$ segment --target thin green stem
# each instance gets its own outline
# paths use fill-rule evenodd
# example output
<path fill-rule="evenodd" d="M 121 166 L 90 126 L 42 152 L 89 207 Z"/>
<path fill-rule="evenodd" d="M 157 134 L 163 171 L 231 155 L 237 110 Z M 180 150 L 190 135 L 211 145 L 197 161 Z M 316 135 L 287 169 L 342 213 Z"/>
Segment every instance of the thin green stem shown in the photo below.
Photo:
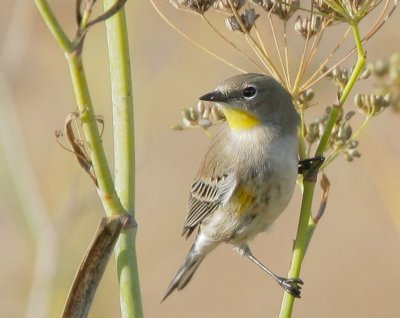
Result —
<path fill-rule="evenodd" d="M 72 50 L 72 42 L 66 36 L 59 24 L 46 0 L 35 0 L 36 4 L 43 19 L 56 40 L 64 51 L 67 59 L 70 71 L 72 83 L 79 112 L 81 122 L 87 145 L 90 150 L 91 160 L 98 182 L 98 192 L 104 207 L 107 215 L 114 215 L 119 213 L 123 209 L 114 189 L 114 186 L 97 125 L 94 111 L 82 62 L 81 56 Z"/>
<path fill-rule="evenodd" d="M 357 55 L 357 61 L 353 71 L 339 98 L 339 103 L 333 107 L 329 117 L 327 126 L 325 130 L 317 148 L 316 155 L 317 156 L 323 155 L 331 135 L 332 129 L 339 115 L 341 109 L 348 96 L 356 81 L 365 63 L 365 55 L 360 36 L 358 27 L 357 23 L 351 26 L 353 33 L 354 39 L 356 43 Z"/>
<path fill-rule="evenodd" d="M 135 147 L 134 124 L 134 113 L 132 93 L 132 85 L 130 61 L 128 35 L 124 7 L 117 13 L 106 21 L 106 30 L 108 45 L 112 97 L 113 105 L 113 125 L 114 139 L 115 189 L 125 211 L 134 217 L 135 199 Z M 115 247 L 115 255 L 118 273 L 120 294 L 121 313 L 124 318 L 132 317 L 139 318 L 143 316 L 136 251 L 136 227 L 121 233 Z M 105 11 L 112 6 L 115 0 L 103 0 Z"/>
<path fill-rule="evenodd" d="M 74 53 L 65 53 L 69 65 L 72 83 L 79 112 L 79 116 L 87 145 L 90 150 L 91 161 L 93 166 L 98 183 L 98 193 L 103 204 L 107 216 L 117 215 L 124 210 L 115 191 L 114 185 L 99 132 L 92 103 L 89 92 L 87 81 L 82 62 L 81 56 Z"/>
<path fill-rule="evenodd" d="M 290 267 L 288 277 L 293 278 L 299 278 L 300 271 L 303 259 L 313 231 L 313 229 L 308 227 L 313 225 L 310 222 L 312 201 L 316 180 L 316 170 L 314 175 L 313 173 L 312 178 L 304 177 L 303 183 L 304 189 L 297 233 Z M 332 131 L 333 127 L 337 120 L 341 109 L 358 77 L 365 62 L 365 57 L 359 33 L 358 25 L 356 24 L 351 25 L 357 49 L 357 62 L 348 82 L 344 88 L 340 96 L 338 104 L 332 108 L 328 122 L 322 137 L 317 148 L 315 156 L 322 156 L 328 144 Z M 295 297 L 286 292 L 285 293 L 282 302 L 280 314 L 279 318 L 290 318 L 292 313 Z"/>
<path fill-rule="evenodd" d="M 62 28 L 59 24 L 54 14 L 46 0 L 34 0 L 37 7 L 44 21 L 52 34 L 58 43 L 65 52 L 69 52 L 73 49 L 73 45 L 71 41 L 67 36 Z"/>
<path fill-rule="evenodd" d="M 315 181 L 309 181 L 303 180 L 304 187 L 302 200 L 301 211 L 298 226 L 297 234 L 292 256 L 291 266 L 287 277 L 294 278 L 299 278 L 301 267 L 305 252 L 305 247 L 307 243 L 307 230 L 310 217 L 311 213 L 311 209 L 315 185 Z M 286 292 L 285 292 L 281 306 L 281 309 L 279 317 L 282 318 L 287 318 L 291 317 L 292 312 L 295 298 L 294 296 Z"/>
<path fill-rule="evenodd" d="M 356 43 L 357 53 L 357 61 L 354 69 L 341 95 L 339 100 L 339 104 L 342 106 L 346 100 L 358 77 L 361 72 L 366 60 L 365 53 L 362 44 L 359 32 L 358 24 L 354 24 L 352 28 L 354 39 Z"/>

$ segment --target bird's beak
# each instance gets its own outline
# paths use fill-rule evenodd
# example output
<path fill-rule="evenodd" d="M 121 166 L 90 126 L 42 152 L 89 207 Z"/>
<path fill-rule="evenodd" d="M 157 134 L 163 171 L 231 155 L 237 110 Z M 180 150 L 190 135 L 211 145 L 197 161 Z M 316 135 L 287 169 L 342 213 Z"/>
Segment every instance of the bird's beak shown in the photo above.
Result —
<path fill-rule="evenodd" d="M 220 91 L 218 90 L 211 92 L 200 97 L 199 100 L 205 101 L 216 102 L 220 102 L 225 103 L 228 101 L 227 96 Z"/>

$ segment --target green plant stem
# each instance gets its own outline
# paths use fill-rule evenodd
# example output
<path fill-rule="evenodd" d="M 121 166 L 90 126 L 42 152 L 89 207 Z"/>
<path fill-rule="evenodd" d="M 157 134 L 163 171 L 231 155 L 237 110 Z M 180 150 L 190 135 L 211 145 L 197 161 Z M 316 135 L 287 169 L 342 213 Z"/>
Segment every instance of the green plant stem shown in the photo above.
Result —
<path fill-rule="evenodd" d="M 132 85 L 128 36 L 124 7 L 117 14 L 106 20 L 106 30 L 108 45 L 113 110 L 114 152 L 115 174 L 115 188 L 125 210 L 134 217 L 135 199 L 135 149 L 134 126 L 134 113 L 132 93 Z M 122 232 L 115 246 L 115 253 L 119 282 L 121 313 L 124 318 L 133 317 L 138 318 L 143 316 L 138 270 L 136 251 L 136 234 L 137 226 Z M 114 4 L 114 0 L 103 0 L 105 11 Z"/>
<path fill-rule="evenodd" d="M 67 52 L 71 50 L 73 45 L 59 24 L 48 3 L 46 0 L 34 0 L 37 7 L 44 21 L 52 34 L 60 46 L 62 47 L 63 51 Z"/>
<path fill-rule="evenodd" d="M 74 91 L 85 140 L 90 153 L 91 160 L 98 183 L 98 193 L 107 216 L 111 216 L 129 212 L 133 215 L 134 207 L 134 174 L 133 114 L 129 58 L 126 33 L 125 18 L 124 14 L 118 15 L 116 20 L 108 25 L 107 32 L 109 40 L 109 46 L 114 48 L 110 50 L 110 68 L 113 85 L 114 119 L 114 125 L 116 129 L 116 152 L 115 165 L 117 170 L 116 181 L 118 192 L 121 196 L 123 205 L 118 197 L 107 161 L 98 128 L 81 57 L 79 53 L 73 49 L 73 45 L 66 37 L 45 0 L 35 0 L 45 22 L 64 51 L 69 67 Z M 115 249 L 121 293 L 122 317 L 142 317 L 142 313 L 138 280 L 135 246 L 136 226 L 122 233 Z"/>
<path fill-rule="evenodd" d="M 111 174 L 107 161 L 96 121 L 95 115 L 82 62 L 81 56 L 74 51 L 70 40 L 67 39 L 64 32 L 59 25 L 51 9 L 45 0 L 35 0 L 37 6 L 46 24 L 57 41 L 63 49 L 69 66 L 72 83 L 81 122 L 86 142 L 90 151 L 91 162 L 98 181 L 98 192 L 107 216 L 120 214 L 123 208 L 116 194 Z"/>
<path fill-rule="evenodd" d="M 118 197 L 115 191 L 114 185 L 109 167 L 107 161 L 99 132 L 92 103 L 89 92 L 87 81 L 82 62 L 81 56 L 74 52 L 65 54 L 67 59 L 70 71 L 72 83 L 79 112 L 79 116 L 87 145 L 90 150 L 90 155 L 93 167 L 98 183 L 98 193 L 101 200 L 107 216 L 111 216 L 119 214 L 124 210 Z"/>
<path fill-rule="evenodd" d="M 303 192 L 301 210 L 298 226 L 297 234 L 293 251 L 291 265 L 289 270 L 288 277 L 293 278 L 298 278 L 300 274 L 300 271 L 305 252 L 305 247 L 308 241 L 307 236 L 307 230 L 310 217 L 314 190 L 315 188 L 315 181 L 309 181 L 303 180 L 303 184 L 304 188 Z M 290 294 L 285 292 L 281 306 L 281 309 L 279 317 L 282 318 L 286 318 L 291 317 L 292 312 L 295 298 Z"/>
<path fill-rule="evenodd" d="M 297 233 L 290 267 L 288 277 L 293 278 L 299 278 L 301 266 L 306 250 L 314 232 L 315 228 L 308 228 L 313 225 L 310 221 L 311 211 L 311 207 L 316 180 L 304 178 L 303 183 L 304 189 Z M 351 25 L 357 49 L 357 60 L 353 71 L 349 79 L 340 96 L 338 104 L 333 107 L 330 114 L 327 125 L 316 151 L 315 156 L 322 156 L 328 144 L 334 125 L 336 122 L 341 109 L 356 81 L 360 73 L 365 62 L 365 56 L 359 32 L 358 24 Z M 291 317 L 295 300 L 293 296 L 285 292 L 281 305 L 280 318 L 287 318 Z"/>
<path fill-rule="evenodd" d="M 339 103 L 332 108 L 328 121 L 327 126 L 320 141 L 316 151 L 316 156 L 321 156 L 324 152 L 326 148 L 330 138 L 333 127 L 336 122 L 339 115 L 342 107 L 354 85 L 365 63 L 365 54 L 363 49 L 358 27 L 358 25 L 356 24 L 351 26 L 352 28 L 354 39 L 356 43 L 357 53 L 357 59 L 356 64 L 352 73 L 349 79 L 340 96 Z"/>

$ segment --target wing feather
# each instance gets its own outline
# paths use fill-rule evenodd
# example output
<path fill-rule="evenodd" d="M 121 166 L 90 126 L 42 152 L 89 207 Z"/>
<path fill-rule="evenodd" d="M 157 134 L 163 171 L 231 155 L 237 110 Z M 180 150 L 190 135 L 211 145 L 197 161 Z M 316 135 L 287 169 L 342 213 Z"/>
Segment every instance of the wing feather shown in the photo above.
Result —
<path fill-rule="evenodd" d="M 216 210 L 219 206 L 224 204 L 230 197 L 236 185 L 236 181 L 233 173 L 225 173 L 220 176 L 207 179 L 197 178 L 194 181 L 189 195 L 188 210 L 188 215 L 184 224 L 182 235 L 188 237 L 204 218 Z"/>

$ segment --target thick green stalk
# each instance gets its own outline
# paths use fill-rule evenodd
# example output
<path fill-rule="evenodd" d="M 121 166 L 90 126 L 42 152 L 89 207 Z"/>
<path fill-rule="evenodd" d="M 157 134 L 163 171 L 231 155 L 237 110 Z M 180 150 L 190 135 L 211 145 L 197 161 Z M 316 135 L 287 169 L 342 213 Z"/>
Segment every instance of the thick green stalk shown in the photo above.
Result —
<path fill-rule="evenodd" d="M 299 278 L 300 271 L 302 262 L 308 246 L 314 232 L 315 227 L 310 219 L 311 213 L 311 207 L 316 179 L 310 179 L 304 178 L 303 184 L 304 188 L 298 229 L 290 267 L 288 277 L 293 278 Z M 328 144 L 334 125 L 336 122 L 342 107 L 354 85 L 365 63 L 365 56 L 358 28 L 358 23 L 351 26 L 357 49 L 357 61 L 349 80 L 343 90 L 339 99 L 339 103 L 332 108 L 327 125 L 316 151 L 315 156 L 322 156 Z M 293 296 L 285 292 L 281 305 L 280 318 L 287 318 L 291 317 L 295 300 Z"/>
<path fill-rule="evenodd" d="M 65 35 L 58 23 L 46 0 L 34 0 L 45 22 L 65 53 L 69 66 L 73 87 L 86 144 L 90 150 L 90 157 L 98 184 L 98 192 L 107 216 L 117 215 L 123 213 L 129 213 L 133 215 L 134 207 L 134 157 L 133 114 L 128 44 L 126 33 L 125 17 L 123 12 L 116 15 L 116 19 L 107 26 L 110 51 L 110 63 L 114 109 L 115 145 L 116 188 L 113 181 L 100 136 L 84 70 L 81 57 L 78 51 L 74 49 L 72 43 Z M 117 261 L 118 275 L 120 284 L 122 312 L 123 317 L 142 317 L 141 303 L 138 279 L 135 245 L 136 226 L 126 229 L 117 243 L 115 250 Z"/>
<path fill-rule="evenodd" d="M 132 85 L 129 52 L 129 47 L 124 9 L 121 9 L 118 13 L 106 21 L 106 26 L 108 45 L 110 72 L 112 92 L 113 110 L 114 150 L 115 176 L 115 187 L 124 209 L 134 217 L 135 199 L 135 148 Z M 143 317 L 135 242 L 137 226 L 122 232 L 116 244 L 115 250 L 120 290 L 120 300 L 122 317 Z M 114 4 L 115 0 L 103 0 L 105 10 Z"/>

